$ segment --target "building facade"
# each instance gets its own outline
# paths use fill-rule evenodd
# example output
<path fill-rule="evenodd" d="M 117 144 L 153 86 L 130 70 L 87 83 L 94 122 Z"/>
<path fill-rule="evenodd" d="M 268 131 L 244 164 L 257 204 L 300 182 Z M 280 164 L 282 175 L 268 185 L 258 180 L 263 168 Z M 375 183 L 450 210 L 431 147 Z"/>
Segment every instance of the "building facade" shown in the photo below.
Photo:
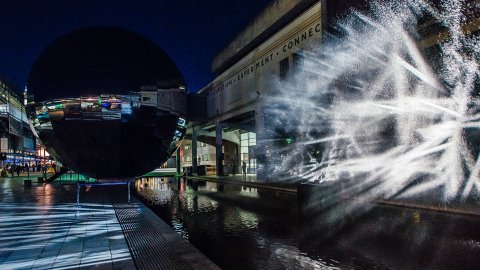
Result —
<path fill-rule="evenodd" d="M 264 154 L 267 150 L 262 142 L 268 139 L 260 131 L 265 129 L 265 112 L 268 108 L 266 98 L 276 91 L 274 78 L 285 79 L 301 65 L 303 51 L 312 49 L 321 42 L 323 29 L 322 22 L 322 1 L 273 1 L 237 38 L 214 59 L 212 69 L 218 76 L 197 93 L 207 97 L 207 120 L 192 122 L 189 129 L 189 139 L 184 141 L 182 148 L 182 166 L 195 168 L 200 165 L 205 165 L 211 168 L 206 173 L 227 174 L 242 173 L 242 164 L 245 163 L 247 174 L 261 174 L 266 162 Z"/>
<path fill-rule="evenodd" d="M 31 165 L 38 163 L 45 162 L 49 159 L 49 155 L 36 139 L 29 124 L 24 104 L 26 101 L 7 85 L 4 81 L 0 81 L 0 151 L 2 155 L 2 166 L 5 164 L 23 164 L 28 163 Z"/>
<path fill-rule="evenodd" d="M 272 100 L 268 98 L 278 91 L 278 83 L 287 78 L 303 65 L 303 55 L 312 50 L 320 50 L 325 33 L 335 32 L 335 21 L 352 8 L 361 10 L 368 7 L 368 1 L 341 1 L 325 0 L 319 1 L 299 0 L 293 1 L 275 0 L 263 11 L 225 48 L 213 59 L 212 68 L 217 77 L 197 93 L 207 98 L 207 113 L 205 121 L 192 121 L 181 149 L 181 167 L 190 168 L 193 173 L 197 172 L 196 167 L 204 164 L 215 169 L 209 171 L 218 175 L 240 173 L 243 161 L 247 164 L 247 173 L 257 174 L 258 179 L 268 180 L 272 166 L 279 164 L 281 157 L 269 154 L 269 143 L 276 140 L 286 145 L 292 143 L 292 138 L 287 134 L 268 134 Z M 418 30 L 420 34 L 419 45 L 435 69 L 435 55 L 438 55 L 438 44 L 448 40 L 448 31 L 442 28 L 440 23 L 431 18 L 427 18 L 419 22 Z M 479 32 L 478 15 L 468 14 L 462 31 L 474 34 Z M 480 1 L 466 1 L 472 6 Z"/>

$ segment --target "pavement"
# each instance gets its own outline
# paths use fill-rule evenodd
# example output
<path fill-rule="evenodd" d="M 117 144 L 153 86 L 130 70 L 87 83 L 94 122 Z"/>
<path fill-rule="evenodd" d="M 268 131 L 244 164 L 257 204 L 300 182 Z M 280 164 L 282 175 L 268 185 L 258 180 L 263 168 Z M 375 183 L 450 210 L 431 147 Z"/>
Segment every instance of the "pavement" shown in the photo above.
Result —
<path fill-rule="evenodd" d="M 49 184 L 34 184 L 30 187 L 22 187 L 25 176 L 9 178 L 0 178 L 0 269 L 136 269 L 131 256 L 121 228 L 112 205 L 106 197 L 97 193 L 87 197 L 81 208 L 75 206 L 75 186 L 59 187 Z"/>
<path fill-rule="evenodd" d="M 157 216 L 149 212 L 143 204 L 136 200 L 133 204 L 127 204 L 126 186 L 89 186 L 80 193 L 81 208 L 76 206 L 76 185 L 63 185 L 36 183 L 36 176 L 31 174 L 32 187 L 23 186 L 26 175 L 0 178 L 0 270 L 13 269 L 218 269 L 212 262 L 177 234 Z M 171 252 L 171 258 L 181 258 L 182 267 L 171 267 L 176 265 L 166 260 L 162 254 L 158 256 L 151 256 L 147 253 L 155 249 Z M 168 239 L 168 241 L 152 243 L 152 236 Z M 141 234 L 132 234 L 131 225 L 135 228 L 144 228 Z M 131 217 L 134 212 L 135 219 L 122 219 L 124 223 L 119 221 L 119 217 Z M 133 251 L 130 243 L 137 243 Z M 184 247 L 177 251 L 173 247 Z M 151 234 L 153 226 L 156 234 Z M 169 268 L 162 266 L 169 264 Z M 128 240 L 124 235 L 129 235 Z M 126 228 L 130 228 L 127 234 Z"/>

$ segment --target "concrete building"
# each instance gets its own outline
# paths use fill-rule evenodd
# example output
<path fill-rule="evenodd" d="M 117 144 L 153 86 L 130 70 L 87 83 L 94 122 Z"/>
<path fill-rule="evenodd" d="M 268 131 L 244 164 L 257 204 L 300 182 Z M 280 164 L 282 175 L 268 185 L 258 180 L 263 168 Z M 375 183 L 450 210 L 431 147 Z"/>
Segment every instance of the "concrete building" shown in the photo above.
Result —
<path fill-rule="evenodd" d="M 261 13 L 222 51 L 217 55 L 212 64 L 212 69 L 217 76 L 213 81 L 200 90 L 198 94 L 205 96 L 207 100 L 206 120 L 192 122 L 188 131 L 189 136 L 182 145 L 182 167 L 191 167 L 195 174 L 199 164 L 214 167 L 216 175 L 241 173 L 242 161 L 246 163 L 246 172 L 260 175 L 268 162 L 264 155 L 268 151 L 262 142 L 265 138 L 257 131 L 265 129 L 265 115 L 267 108 L 264 97 L 276 91 L 273 78 L 285 79 L 301 64 L 302 52 L 320 44 L 323 30 L 322 17 L 322 1 L 292 1 L 280 0 L 273 2 Z"/>
<path fill-rule="evenodd" d="M 287 136 L 274 138 L 268 132 L 270 106 L 266 99 L 278 90 L 273 82 L 285 79 L 302 65 L 302 53 L 321 47 L 324 32 L 335 32 L 333 26 L 335 21 L 352 8 L 361 10 L 368 7 L 368 1 L 298 0 L 275 0 L 263 11 L 224 49 L 213 59 L 212 68 L 217 77 L 197 93 L 206 98 L 206 116 L 190 123 L 186 138 L 181 148 L 181 166 L 185 168 L 191 167 L 191 173 L 197 173 L 197 165 L 206 165 L 209 169 L 205 172 L 219 175 L 237 173 L 241 173 L 241 162 L 247 163 L 247 173 L 257 174 L 259 180 L 269 181 L 269 166 L 276 166 L 278 157 L 269 155 L 268 141 L 279 140 L 288 145 L 292 140 Z M 437 44 L 449 39 L 447 32 L 438 26 L 439 22 L 427 18 L 419 24 L 420 41 L 419 45 L 430 59 L 435 59 L 434 55 L 439 53 Z M 469 16 L 463 30 L 474 33 L 479 31 L 478 16 Z M 473 5 L 479 1 L 467 1 Z"/>

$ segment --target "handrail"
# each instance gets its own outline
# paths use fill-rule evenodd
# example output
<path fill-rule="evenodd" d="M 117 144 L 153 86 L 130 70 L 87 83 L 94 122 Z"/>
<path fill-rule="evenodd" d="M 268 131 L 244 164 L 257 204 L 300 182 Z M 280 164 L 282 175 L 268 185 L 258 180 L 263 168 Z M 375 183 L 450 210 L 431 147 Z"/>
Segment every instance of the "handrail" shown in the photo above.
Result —
<path fill-rule="evenodd" d="M 85 183 L 77 182 L 77 208 L 80 208 L 80 187 L 83 186 L 103 186 L 120 185 L 124 185 L 126 184 L 128 188 L 128 201 L 129 205 L 131 203 L 130 190 L 130 185 L 131 181 L 126 181 L 128 182 L 113 182 L 95 183 Z"/>

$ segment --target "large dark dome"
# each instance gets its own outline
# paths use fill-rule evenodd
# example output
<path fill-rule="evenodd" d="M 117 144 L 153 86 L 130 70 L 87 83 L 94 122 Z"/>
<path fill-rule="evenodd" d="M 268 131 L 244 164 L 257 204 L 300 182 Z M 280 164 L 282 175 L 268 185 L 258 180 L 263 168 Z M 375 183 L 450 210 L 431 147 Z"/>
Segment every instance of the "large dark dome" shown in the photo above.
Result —
<path fill-rule="evenodd" d="M 36 101 L 43 101 L 47 99 L 99 94 L 99 91 L 118 94 L 125 94 L 131 91 L 138 91 L 141 85 L 153 85 L 158 84 L 163 88 L 173 88 L 184 84 L 183 77 L 174 63 L 164 51 L 151 41 L 135 33 L 118 28 L 108 27 L 91 27 L 77 30 L 67 34 L 51 43 L 39 57 L 33 66 L 28 79 L 28 87 L 30 92 L 34 94 Z"/>
<path fill-rule="evenodd" d="M 39 138 L 52 156 L 71 170 L 96 178 L 118 178 L 139 176 L 157 168 L 168 159 L 177 148 L 185 133 L 186 122 L 177 111 L 172 111 L 167 103 L 184 104 L 175 98 L 180 98 L 185 93 L 180 86 L 184 84 L 183 79 L 175 64 L 161 49 L 151 42 L 133 33 L 119 29 L 102 27 L 81 29 L 68 34 L 52 43 L 40 56 L 32 68 L 29 80 L 29 89 L 35 96 L 35 113 L 30 116 Z M 153 86 L 140 91 L 140 86 Z"/>

